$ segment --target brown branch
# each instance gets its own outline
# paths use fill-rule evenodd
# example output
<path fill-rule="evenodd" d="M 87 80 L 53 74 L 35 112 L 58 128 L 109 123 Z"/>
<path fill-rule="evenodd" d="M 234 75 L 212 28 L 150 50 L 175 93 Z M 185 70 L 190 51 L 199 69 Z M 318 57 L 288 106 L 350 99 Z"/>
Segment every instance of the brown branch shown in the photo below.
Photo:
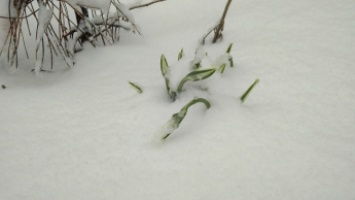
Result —
<path fill-rule="evenodd" d="M 228 0 L 226 5 L 222 16 L 218 24 L 214 26 L 207 30 L 209 31 L 204 35 L 200 41 L 200 44 L 203 45 L 205 44 L 205 39 L 213 32 L 214 32 L 213 43 L 215 43 L 218 39 L 222 37 L 222 32 L 224 28 L 225 20 L 228 10 L 232 1 L 233 0 Z"/>
<path fill-rule="evenodd" d="M 40 10 L 38 9 L 34 11 L 28 15 L 21 17 L 16 17 L 4 16 L 0 16 L 0 19 L 25 19 L 33 15 L 38 11 Z"/>
<path fill-rule="evenodd" d="M 221 19 L 220 22 L 215 29 L 215 34 L 212 42 L 215 43 L 220 37 L 221 39 L 222 34 L 222 31 L 224 27 L 225 21 L 226 16 L 229 8 L 232 1 L 233 0 L 228 0 L 227 4 L 226 5 Z"/>
<path fill-rule="evenodd" d="M 140 5 L 134 6 L 128 9 L 130 9 L 131 10 L 139 8 L 146 7 L 159 2 L 165 1 L 167 0 L 158 0 L 148 3 Z"/>

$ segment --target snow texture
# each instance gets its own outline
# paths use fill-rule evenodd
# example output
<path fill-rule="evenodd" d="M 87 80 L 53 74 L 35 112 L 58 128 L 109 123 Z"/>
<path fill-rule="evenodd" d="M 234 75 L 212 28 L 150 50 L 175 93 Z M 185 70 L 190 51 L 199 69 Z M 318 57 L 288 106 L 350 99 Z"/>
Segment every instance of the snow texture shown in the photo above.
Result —
<path fill-rule="evenodd" d="M 64 0 L 71 5 L 75 6 L 76 8 L 76 9 L 80 10 L 80 8 L 79 6 L 90 8 L 98 9 L 106 13 L 109 11 L 110 3 L 111 5 L 111 0 L 76 0 Z"/>
<path fill-rule="evenodd" d="M 40 7 L 39 5 L 38 23 L 36 47 L 36 48 L 37 53 L 39 49 L 42 42 L 43 36 L 50 22 L 53 15 L 53 11 L 46 8 L 42 1 L 40 4 L 39 2 Z M 42 64 L 42 59 L 37 59 L 35 70 L 36 74 L 39 74 L 40 71 L 43 63 Z"/>
<path fill-rule="evenodd" d="M 177 100 L 173 103 L 167 93 L 160 70 L 159 60 L 162 52 L 173 66 L 182 47 L 186 55 L 181 64 L 182 70 L 189 70 L 189 62 L 193 59 L 197 41 L 214 22 L 221 17 L 226 1 L 206 0 L 169 0 L 145 8 L 134 10 L 134 17 L 142 26 L 145 37 L 123 32 L 118 43 L 111 46 L 93 48 L 90 44 L 84 44 L 84 51 L 77 53 L 75 66 L 67 71 L 66 62 L 59 59 L 55 60 L 55 72 L 36 77 L 31 71 L 36 59 L 27 60 L 23 54 L 19 55 L 19 70 L 12 72 L 6 63 L 6 56 L 0 57 L 0 85 L 5 85 L 7 89 L 0 89 L 0 200 L 115 200 L 119 199 L 140 200 L 144 199 L 165 200 L 217 200 L 316 200 L 355 200 L 355 169 L 355 67 L 355 27 L 355 1 L 291 0 L 233 0 L 226 19 L 222 41 L 211 45 L 212 35 L 206 39 L 205 51 L 212 60 L 225 53 L 229 43 L 234 44 L 231 54 L 234 58 L 235 68 L 227 68 L 223 74 L 216 73 L 200 86 L 209 86 L 207 91 L 195 90 L 195 83 L 188 84 Z M 207 110 L 201 105 L 192 106 L 179 127 L 162 145 L 152 145 L 152 140 L 156 131 L 187 103 L 195 97 L 201 97 L 199 91 L 211 102 L 211 108 Z M 239 98 L 256 78 L 260 78 L 260 82 L 252 92 L 245 103 L 241 104 Z M 127 85 L 128 80 L 139 83 L 145 89 L 143 94 L 138 94 Z M 27 44 L 28 49 L 35 49 L 35 40 Z"/>

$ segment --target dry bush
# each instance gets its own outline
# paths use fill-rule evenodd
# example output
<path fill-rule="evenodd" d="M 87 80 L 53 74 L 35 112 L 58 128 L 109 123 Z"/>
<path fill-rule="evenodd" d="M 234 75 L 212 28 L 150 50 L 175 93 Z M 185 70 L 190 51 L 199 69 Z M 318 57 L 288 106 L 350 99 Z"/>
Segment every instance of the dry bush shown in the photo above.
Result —
<path fill-rule="evenodd" d="M 145 4 L 138 4 L 126 5 L 116 0 L 107 0 L 106 4 L 104 0 L 95 1 L 91 0 L 82 1 L 72 0 L 39 0 L 35 1 L 31 0 L 8 0 L 8 16 L 2 16 L 0 12 L 0 18 L 9 20 L 9 25 L 8 30 L 0 51 L 0 56 L 6 56 L 10 65 L 18 68 L 19 60 L 19 53 L 20 45 L 25 51 L 28 58 L 29 56 L 28 49 L 26 46 L 26 40 L 35 37 L 36 43 L 35 47 L 36 55 L 36 62 L 35 71 L 38 72 L 42 70 L 43 62 L 46 56 L 50 57 L 51 63 L 51 69 L 53 69 L 53 56 L 60 56 L 64 59 L 69 67 L 73 66 L 74 60 L 74 55 L 77 50 L 80 50 L 81 42 L 88 41 L 93 45 L 99 40 L 104 44 L 111 44 L 119 40 L 121 29 L 140 34 L 140 31 L 134 20 L 133 16 L 130 10 L 147 6 L 164 0 L 158 0 Z M 31 33 L 31 24 L 29 21 L 32 17 L 37 23 L 36 34 Z M 24 29 L 29 32 L 30 38 L 24 36 Z"/>

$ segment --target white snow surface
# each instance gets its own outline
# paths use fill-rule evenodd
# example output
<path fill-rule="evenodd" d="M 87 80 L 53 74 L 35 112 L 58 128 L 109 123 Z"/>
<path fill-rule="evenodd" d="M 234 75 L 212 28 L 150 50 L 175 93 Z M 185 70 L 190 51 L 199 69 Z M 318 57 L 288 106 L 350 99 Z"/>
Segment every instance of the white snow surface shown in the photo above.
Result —
<path fill-rule="evenodd" d="M 36 47 L 36 49 L 37 53 L 39 49 L 44 35 L 47 28 L 50 22 L 53 15 L 53 10 L 51 10 L 47 9 L 43 3 L 40 3 L 39 10 L 38 19 L 38 23 Z M 35 73 L 38 74 L 39 74 L 43 63 L 42 64 L 42 59 L 37 59 L 36 65 L 35 68 Z"/>
<path fill-rule="evenodd" d="M 230 43 L 235 43 L 231 52 L 236 67 L 226 69 L 223 75 L 215 74 L 204 83 L 210 88 L 203 92 L 212 104 L 207 111 L 202 103 L 192 106 L 178 129 L 162 144 L 151 143 L 155 133 L 184 105 L 199 94 L 191 89 L 195 83 L 186 83 L 186 89 L 174 103 L 170 100 L 166 91 L 159 64 L 160 55 L 164 53 L 171 64 L 177 61 L 178 52 L 184 47 L 184 54 L 193 58 L 198 41 L 209 27 L 221 16 L 225 2 L 213 0 L 169 0 L 133 11 L 135 20 L 141 25 L 144 36 L 123 32 L 119 42 L 111 46 L 99 46 L 95 49 L 87 44 L 84 51 L 76 54 L 76 65 L 67 71 L 65 61 L 57 59 L 54 73 L 43 73 L 39 77 L 30 71 L 36 60 L 20 57 L 20 70 L 14 70 L 6 64 L 6 56 L 0 57 L 0 85 L 5 85 L 7 89 L 0 89 L 0 200 L 96 200 L 100 199 L 113 200 L 121 199 L 140 200 L 144 199 L 165 200 L 213 200 L 217 199 L 230 200 L 315 200 L 351 200 L 355 199 L 355 56 L 355 2 L 351 0 L 336 1 L 306 0 L 293 1 L 289 0 L 236 0 L 232 2 L 226 21 L 222 42 L 212 45 L 210 36 L 206 41 L 205 49 L 212 58 L 224 53 Z M 257 77 L 261 81 L 243 105 L 238 98 Z M 139 94 L 129 86 L 128 81 L 132 81 L 142 86 L 143 94 Z M 36 47 L 33 42 L 27 44 L 27 48 Z"/>

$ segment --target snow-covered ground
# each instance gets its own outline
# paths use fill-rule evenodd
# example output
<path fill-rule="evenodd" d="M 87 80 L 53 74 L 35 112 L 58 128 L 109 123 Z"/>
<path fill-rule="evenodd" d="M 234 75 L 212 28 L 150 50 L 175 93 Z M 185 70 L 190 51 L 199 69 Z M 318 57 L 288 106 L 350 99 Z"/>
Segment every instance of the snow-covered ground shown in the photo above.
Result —
<path fill-rule="evenodd" d="M 206 0 L 170 0 L 133 11 L 136 22 L 141 26 L 143 37 L 126 32 L 116 45 L 93 48 L 87 45 L 84 51 L 77 54 L 75 67 L 65 71 L 65 61 L 57 60 L 55 73 L 47 73 L 37 76 L 31 71 L 36 61 L 26 59 L 20 60 L 21 69 L 14 72 L 6 63 L 3 55 L 0 60 L 0 84 L 6 85 L 6 89 L 0 89 L 0 200 L 106 200 L 128 199 L 133 200 L 152 199 L 157 200 L 236 199 L 301 200 L 328 199 L 355 200 L 355 194 L 355 16 L 355 2 L 351 0 L 297 0 L 237 0 L 233 1 L 227 18 L 223 41 L 214 45 L 207 43 L 205 49 L 212 58 L 225 51 L 229 43 L 234 43 L 232 53 L 236 67 L 227 69 L 223 75 L 217 75 L 204 83 L 210 86 L 207 94 L 212 106 L 207 111 L 202 104 L 192 107 L 179 128 L 162 144 L 153 143 L 154 136 L 161 126 L 196 94 L 188 91 L 183 92 L 178 100 L 173 102 L 169 99 L 160 70 L 159 61 L 161 53 L 165 54 L 170 64 L 175 64 L 179 50 L 184 47 L 186 57 L 192 59 L 198 40 L 221 15 L 226 1 Z M 243 105 L 238 98 L 257 77 L 262 80 Z M 143 94 L 139 94 L 128 85 L 129 80 L 142 86 Z"/>

